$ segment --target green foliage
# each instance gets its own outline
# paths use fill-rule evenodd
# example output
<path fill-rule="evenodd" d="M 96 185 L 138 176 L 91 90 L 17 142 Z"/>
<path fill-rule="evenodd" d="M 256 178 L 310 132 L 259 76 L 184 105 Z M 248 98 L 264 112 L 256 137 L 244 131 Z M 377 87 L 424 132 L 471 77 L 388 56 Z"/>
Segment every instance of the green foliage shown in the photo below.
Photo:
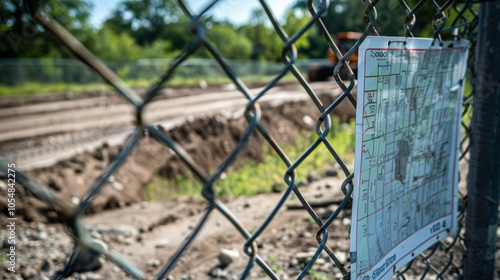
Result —
<path fill-rule="evenodd" d="M 96 39 L 91 46 L 87 46 L 95 54 L 101 59 L 107 61 L 121 62 L 126 61 L 135 60 L 140 57 L 141 50 L 139 46 L 131 36 L 126 33 L 117 33 L 112 30 L 108 27 L 105 26 L 99 30 L 96 35 Z"/>
<path fill-rule="evenodd" d="M 284 26 L 284 30 L 287 32 L 288 36 L 292 36 L 307 24 L 311 19 L 311 18 L 308 14 L 307 10 L 303 9 L 292 9 L 294 8 L 288 10 L 285 17 L 286 18 Z M 298 50 L 309 48 L 310 44 L 308 38 L 311 28 L 305 32 L 295 44 Z"/>
<path fill-rule="evenodd" d="M 22 0 L 5 0 L 0 7 L 0 38 L 2 38 L 0 45 L 0 58 L 6 58 L 29 57 L 67 57 L 71 54 L 66 50 L 60 47 L 60 43 L 49 34 L 42 29 L 25 11 L 22 5 Z M 89 26 L 89 18 L 92 5 L 89 1 L 81 0 L 67 0 L 63 1 L 51 0 L 40 2 L 41 10 L 47 12 L 71 32 L 78 35 L 77 37 L 85 44 L 91 40 L 92 29 Z"/>
<path fill-rule="evenodd" d="M 355 121 L 353 120 L 346 122 L 342 122 L 342 124 L 338 118 L 332 118 L 332 128 L 330 132 L 329 138 L 330 142 L 335 149 L 340 155 L 344 155 L 344 157 L 352 157 L 355 147 L 355 141 L 354 137 L 355 133 Z"/>
<path fill-rule="evenodd" d="M 199 180 L 196 180 L 193 176 L 187 177 L 177 176 L 177 178 L 173 180 L 161 180 L 158 174 L 157 176 L 156 183 L 150 183 L 145 186 L 143 190 L 143 196 L 144 200 L 151 201 L 162 201 L 177 197 L 183 196 L 196 197 L 201 196 L 202 185 Z"/>
<path fill-rule="evenodd" d="M 176 0 L 122 0 L 110 18 L 98 30 L 89 25 L 89 19 L 92 7 L 88 0 L 42 1 L 41 9 L 56 19 L 96 55 L 110 65 L 115 72 L 133 86 L 147 85 L 162 73 L 166 66 L 159 63 L 146 69 L 123 64 L 143 59 L 175 58 L 194 40 L 190 29 L 190 20 L 184 16 Z M 208 15 L 200 19 L 206 30 L 205 38 L 215 45 L 224 58 L 238 61 L 250 60 L 272 62 L 281 62 L 284 43 L 275 31 L 264 10 L 260 8 L 252 11 L 250 22 L 238 26 L 219 21 Z M 33 21 L 24 11 L 20 0 L 6 0 L 0 7 L 0 39 L 0 58 L 75 58 L 72 54 L 51 35 Z M 100 84 L 100 80 L 90 69 L 82 70 L 72 65 L 62 68 L 49 64 L 40 63 L 29 68 L 14 64 L 1 70 L 0 85 L 11 85 L 0 87 L 0 94 L 58 91 L 69 88 L 78 90 L 91 89 L 91 85 Z M 330 3 L 327 15 L 321 18 L 333 37 L 336 32 L 347 31 L 364 31 L 366 26 L 363 20 L 366 6 L 362 1 L 338 0 Z M 403 26 L 407 12 L 397 0 L 379 1 L 376 6 L 378 17 L 376 27 L 381 35 L 405 35 Z M 295 43 L 299 58 L 326 58 L 328 45 L 316 26 L 309 30 Z M 186 67 L 176 71 L 177 76 L 167 84 L 183 85 L 196 84 L 202 80 L 218 83 L 230 81 L 217 69 L 202 66 L 192 70 Z M 297 0 L 295 5 L 287 11 L 280 23 L 290 37 L 307 24 L 311 17 L 307 9 L 307 0 Z M 436 11 L 430 2 L 425 4 L 416 11 L 417 20 L 413 30 L 413 35 L 429 37 L 435 32 L 432 26 Z M 259 73 L 248 77 L 244 76 L 248 69 L 238 69 L 238 75 L 247 80 L 260 80 L 256 75 L 272 76 L 278 73 L 266 65 L 249 66 L 252 73 Z M 209 58 L 209 53 L 201 47 L 191 58 Z M 450 9 L 446 12 L 449 19 L 457 18 L 457 10 Z M 413 9 L 419 0 L 407 0 L 408 7 Z M 443 28 L 451 27 L 455 22 L 447 19 Z M 472 20 L 473 15 L 468 11 L 462 15 Z M 450 39 L 452 35 L 443 35 L 443 39 Z M 34 89 L 37 84 L 41 85 L 39 90 Z M 63 86 L 64 81 L 71 85 Z M 87 84 L 84 86 L 71 83 Z"/>
<path fill-rule="evenodd" d="M 252 11 L 251 18 L 252 20 L 247 24 L 240 27 L 239 31 L 253 42 L 253 46 L 252 53 L 250 58 L 253 60 L 281 61 L 281 50 L 284 44 L 273 29 L 267 26 L 268 19 L 265 13 L 262 9 L 257 9 Z"/>
<path fill-rule="evenodd" d="M 472 106 L 471 104 L 469 108 L 467 111 L 462 117 L 462 121 L 467 125 L 469 125 L 472 118 Z M 472 87 L 471 83 L 470 78 L 466 78 L 465 80 L 464 93 L 466 95 L 471 93 L 472 91 Z"/>
<path fill-rule="evenodd" d="M 140 57 L 143 58 L 173 58 L 177 56 L 179 54 L 180 50 L 175 50 L 172 46 L 172 42 L 167 40 L 157 40 L 152 43 L 152 44 L 145 46 L 142 48 Z"/>
<path fill-rule="evenodd" d="M 322 17 L 323 22 L 332 35 L 338 32 L 354 31 L 355 32 L 364 32 L 366 26 L 364 20 L 366 6 L 363 1 L 355 0 L 338 0 L 331 1 L 327 12 L 327 16 Z M 406 36 L 403 26 L 408 12 L 400 5 L 400 1 L 394 0 L 388 1 L 379 1 L 376 6 L 377 14 L 377 20 L 375 27 L 380 35 L 389 36 Z M 428 37 L 432 35 L 434 31 L 432 25 L 433 18 L 436 12 L 431 3 L 425 3 L 417 10 L 416 17 L 417 19 L 413 28 L 413 33 L 415 37 Z M 324 58 L 328 47 L 321 33 L 317 29 L 308 33 L 308 40 L 311 47 L 303 50 L 305 56 L 312 58 Z M 301 8 L 307 7 L 307 0 L 298 0 L 294 6 Z M 418 0 L 407 0 L 406 2 L 410 8 L 414 8 Z"/>
<path fill-rule="evenodd" d="M 252 43 L 245 35 L 240 33 L 232 26 L 228 24 L 218 24 L 207 30 L 207 37 L 215 46 L 219 51 L 225 58 L 230 59 L 246 60 L 250 58 L 252 50 Z"/>
<path fill-rule="evenodd" d="M 175 0 L 144 0 L 140 1 L 130 0 L 123 0 L 119 5 L 110 18 L 105 22 L 105 26 L 109 27 L 116 32 L 125 32 L 134 37 L 139 45 L 145 45 L 151 44 L 156 40 L 160 39 L 163 35 L 167 33 L 166 24 L 178 22 L 182 13 Z"/>
<path fill-rule="evenodd" d="M 92 6 L 88 0 L 67 0 L 60 2 L 53 0 L 43 1 L 42 9 L 55 18 L 99 57 L 107 61 L 130 61 L 143 58 L 157 58 L 174 57 L 187 47 L 193 39 L 189 22 L 175 0 L 122 0 L 112 14 L 101 27 L 96 30 L 88 24 Z M 227 22 L 221 22 L 208 15 L 201 19 L 206 27 L 207 37 L 227 59 L 281 61 L 281 54 L 284 43 L 277 34 L 263 9 L 252 10 L 251 21 L 240 26 L 234 26 Z M 61 47 L 58 41 L 46 32 L 25 14 L 20 0 L 6 0 L 0 7 L 0 37 L 4 39 L 0 47 L 0 58 L 26 58 L 35 57 L 68 58 L 73 56 L 69 51 Z M 364 20 L 366 6 L 362 1 L 339 0 L 330 2 L 327 15 L 321 18 L 332 35 L 342 31 L 355 31 L 362 32 L 366 27 Z M 403 25 L 407 13 L 397 0 L 378 2 L 376 7 L 378 16 L 376 27 L 381 35 L 405 35 Z M 295 44 L 301 58 L 325 58 L 328 46 L 317 28 L 313 26 Z M 294 6 L 287 11 L 281 23 L 287 34 L 291 36 L 303 27 L 311 19 L 306 0 L 297 0 Z M 435 8 L 429 3 L 425 3 L 416 13 L 417 20 L 413 32 L 415 36 L 429 36 L 433 34 L 432 22 L 435 15 Z M 196 52 L 195 57 L 208 57 L 207 51 Z M 410 9 L 416 5 L 417 0 L 406 0 Z M 447 12 L 450 18 L 456 17 L 457 12 L 451 9 Z M 452 23 L 449 19 L 444 27 L 449 27 Z M 473 16 L 467 13 L 463 16 Z"/>
<path fill-rule="evenodd" d="M 42 94 L 46 93 L 71 92 L 82 92 L 94 90 L 104 90 L 111 89 L 111 86 L 102 83 L 86 84 L 70 84 L 62 82 L 58 83 L 52 83 L 48 84 L 36 82 L 26 82 L 20 85 L 12 86 L 0 85 L 0 96 L 6 96 L 26 94 Z"/>

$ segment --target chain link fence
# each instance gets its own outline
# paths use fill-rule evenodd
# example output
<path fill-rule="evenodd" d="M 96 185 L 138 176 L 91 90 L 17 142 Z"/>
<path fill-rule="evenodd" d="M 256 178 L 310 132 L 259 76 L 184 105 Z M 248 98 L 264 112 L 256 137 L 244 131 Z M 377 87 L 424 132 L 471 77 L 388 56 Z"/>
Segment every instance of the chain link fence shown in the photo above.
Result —
<path fill-rule="evenodd" d="M 68 222 L 67 227 L 72 236 L 75 246 L 63 270 L 54 279 L 59 279 L 72 276 L 78 263 L 84 261 L 86 252 L 92 251 L 104 256 L 134 278 L 145 279 L 147 275 L 135 265 L 119 254 L 104 247 L 90 237 L 88 229 L 82 219 L 85 212 L 92 204 L 110 178 L 121 166 L 146 134 L 163 143 L 178 156 L 203 184 L 202 194 L 209 206 L 183 243 L 156 275 L 155 279 L 166 278 L 182 256 L 191 246 L 212 213 L 217 210 L 228 220 L 246 241 L 242 244 L 248 257 L 246 268 L 241 273 L 241 279 L 247 278 L 253 267 L 258 265 L 270 279 L 279 279 L 278 275 L 259 254 L 258 247 L 259 239 L 293 192 L 317 226 L 317 250 L 297 278 L 304 278 L 320 255 L 325 252 L 345 279 L 350 279 L 349 263 L 344 263 L 335 255 L 331 244 L 326 243 L 332 223 L 350 200 L 353 189 L 352 179 L 354 175 L 344 163 L 353 159 L 342 159 L 327 137 L 331 126 L 331 111 L 342 103 L 350 103 L 356 107 L 356 100 L 352 93 L 355 87 L 355 76 L 347 61 L 367 35 L 395 35 L 382 33 L 379 29 L 380 15 L 391 14 L 377 8 L 378 0 L 359 2 L 359 6 L 364 5 L 364 18 L 355 19 L 365 23 L 363 35 L 347 53 L 343 54 L 323 22 L 330 1 L 307 1 L 308 8 L 312 19 L 295 34 L 286 34 L 266 0 L 261 0 L 260 4 L 283 43 L 282 54 L 283 63 L 278 72 L 259 93 L 253 94 L 241 80 L 231 64 L 221 56 L 216 46 L 205 38 L 203 18 L 213 6 L 225 4 L 212 1 L 196 15 L 185 1 L 179 0 L 178 4 L 190 22 L 189 30 L 193 35 L 193 40 L 150 87 L 142 98 L 132 90 L 107 66 L 92 54 L 71 34 L 36 6 L 35 1 L 27 1 L 26 6 L 35 20 L 58 39 L 91 69 L 95 71 L 117 91 L 136 110 L 136 128 L 107 168 L 88 189 L 77 206 L 58 198 L 48 187 L 39 184 L 18 170 L 16 178 L 21 185 L 39 199 L 52 205 Z M 244 116 L 248 122 L 238 144 L 230 153 L 222 164 L 212 173 L 207 173 L 193 160 L 185 149 L 157 127 L 145 121 L 143 115 L 147 104 L 151 102 L 162 86 L 176 75 L 181 64 L 186 63 L 194 52 L 202 48 L 209 52 L 225 74 L 248 101 L 245 106 Z M 252 231 L 245 227 L 217 196 L 213 185 L 231 165 L 242 150 L 253 132 L 259 132 L 288 168 L 283 176 L 287 186 L 280 199 L 260 226 Z M 286 153 L 261 122 L 261 109 L 258 103 L 282 77 L 291 73 L 306 91 L 320 113 L 320 117 L 316 121 L 316 140 L 296 159 L 290 159 Z M 413 36 L 417 22 L 432 25 L 434 29 L 433 37 L 437 40 L 450 35 L 468 39 L 471 45 L 468 77 L 474 79 L 474 63 L 478 13 L 476 4 L 471 1 L 416 1 L 413 5 L 404 0 L 392 3 L 407 13 L 404 22 L 391 22 L 387 23 L 401 25 L 406 36 Z M 344 180 L 340 187 L 346 196 L 335 211 L 327 220 L 321 219 L 297 186 L 297 171 L 310 154 L 321 145 L 325 146 L 341 168 Z M 343 92 L 332 104 L 323 104 L 304 77 L 297 64 L 297 50 L 293 44 L 311 28 L 318 28 L 340 61 L 333 73 L 336 82 Z M 459 229 L 456 234 L 435 244 L 396 273 L 397 279 L 426 279 L 432 276 L 441 279 L 450 278 L 459 279 L 463 277 L 463 253 L 465 249 L 464 213 L 467 203 L 467 195 L 461 189 L 459 211 Z M 467 162 L 471 129 L 464 117 L 460 160 Z M 469 88 L 464 98 L 464 116 L 469 116 L 475 88 Z M 433 10 L 431 17 L 415 17 L 422 9 Z M 5 160 L 0 160 L 0 170 L 7 175 L 8 166 Z M 348 79 L 341 79 L 340 70 L 348 72 Z"/>
<path fill-rule="evenodd" d="M 36 59 L 23 58 L 19 59 L 0 59 L 0 85 L 16 86 L 28 83 L 48 84 L 55 83 L 63 83 L 80 85 L 93 84 L 104 84 L 102 78 L 80 61 L 71 59 Z M 124 62 L 104 62 L 108 67 L 129 84 L 138 85 L 154 83 L 154 78 L 167 70 L 167 66 L 171 64 L 174 59 L 141 59 L 136 61 Z M 175 79 L 184 83 L 188 81 L 196 82 L 203 81 L 211 83 L 229 80 L 215 60 L 195 58 L 186 61 L 176 69 Z M 261 80 L 276 75 L 282 68 L 282 64 L 277 62 L 259 61 L 226 60 L 227 64 L 244 80 Z M 307 69 L 313 65 L 329 65 L 329 61 L 325 59 L 301 59 L 295 63 L 301 73 L 307 73 Z"/>

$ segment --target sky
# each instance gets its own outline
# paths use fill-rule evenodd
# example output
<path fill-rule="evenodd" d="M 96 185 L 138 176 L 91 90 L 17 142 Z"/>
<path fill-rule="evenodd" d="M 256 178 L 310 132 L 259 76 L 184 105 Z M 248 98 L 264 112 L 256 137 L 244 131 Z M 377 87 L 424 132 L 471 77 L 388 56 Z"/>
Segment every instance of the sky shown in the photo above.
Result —
<path fill-rule="evenodd" d="M 250 12 L 254 9 L 261 6 L 258 0 L 220 0 L 213 8 L 210 12 L 217 19 L 221 20 L 226 19 L 238 25 L 247 22 L 250 18 Z M 120 1 L 121 0 L 90 0 L 94 6 L 91 21 L 95 27 L 100 27 L 104 20 L 111 15 L 112 11 L 116 8 Z M 282 19 L 286 11 L 295 1 L 269 0 L 268 3 L 278 20 Z M 185 0 L 191 6 L 194 11 L 199 11 L 210 1 L 206 0 Z"/>

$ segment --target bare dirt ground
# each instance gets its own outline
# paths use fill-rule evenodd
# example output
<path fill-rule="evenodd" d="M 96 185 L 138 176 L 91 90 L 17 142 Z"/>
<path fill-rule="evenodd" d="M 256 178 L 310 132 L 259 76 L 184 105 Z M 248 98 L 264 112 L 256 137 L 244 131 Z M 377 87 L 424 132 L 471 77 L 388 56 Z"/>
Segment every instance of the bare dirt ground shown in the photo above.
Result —
<path fill-rule="evenodd" d="M 132 128 L 131 119 L 119 135 L 113 134 L 108 138 L 103 136 L 123 125 L 122 121 L 108 121 L 108 112 L 112 120 L 115 116 L 132 119 L 131 107 L 110 96 L 106 103 L 78 109 L 64 107 L 41 113 L 26 113 L 19 115 L 11 114 L 5 117 L 2 123 L 11 133 L 40 133 L 38 137 L 22 137 L 3 142 L 2 152 L 7 160 L 12 160 L 18 168 L 27 169 L 27 174 L 50 188 L 60 197 L 77 202 L 96 178 L 105 170 Z M 174 98 L 160 99 L 152 104 L 147 113 L 180 111 L 176 114 L 164 114 L 155 120 L 175 140 L 187 150 L 199 165 L 207 171 L 216 167 L 222 162 L 239 140 L 248 123 L 242 116 L 241 107 L 246 103 L 235 90 L 227 90 L 219 92 L 192 90 L 182 89 L 189 93 L 183 97 L 182 92 L 170 93 Z M 145 184 L 151 181 L 156 172 L 166 178 L 174 178 L 178 175 L 183 175 L 187 170 L 184 164 L 163 145 L 150 138 L 144 138 L 126 163 L 113 177 L 109 185 L 93 203 L 90 213 L 127 206 L 142 201 L 142 189 Z M 305 117 L 312 119 L 319 117 L 319 112 L 308 98 L 304 90 L 300 91 L 297 84 L 291 85 L 286 84 L 270 93 L 271 97 L 262 103 L 262 122 L 280 143 L 293 144 L 296 135 L 313 130 L 314 124 L 304 122 Z M 43 203 L 27 194 L 20 187 L 17 194 L 20 199 L 16 204 L 16 208 L 26 221 L 61 221 L 59 214 Z M 247 144 L 239 160 L 246 158 L 259 160 L 261 156 L 263 138 L 255 133 Z M 323 84 L 317 84 L 318 93 L 325 103 L 329 103 L 340 94 L 340 89 Z M 76 154 L 43 168 L 30 169 L 30 163 L 36 160 L 43 162 L 50 161 L 60 152 Z M 80 129 L 78 133 L 87 133 L 91 142 L 85 141 L 73 143 L 74 127 L 83 121 L 92 123 L 92 127 Z M 354 110 L 351 104 L 344 104 L 335 110 L 335 114 L 353 116 Z M 52 126 L 58 126 L 61 122 L 70 129 L 63 128 L 57 135 L 52 132 Z M 7 201 L 0 201 L 0 209 L 4 214 L 7 209 Z M 28 110 L 22 106 L 5 108 L 19 111 Z M 16 157 L 22 150 L 29 157 Z M 106 119 L 108 126 L 101 127 L 102 118 Z M 228 104 L 220 104 L 219 99 L 226 100 Z M 6 194 L 6 188 L 1 188 L 0 194 Z M 23 120 L 34 119 L 35 124 Z M 199 113 L 200 105 L 205 111 Z M 61 143 L 53 139 L 62 139 Z M 74 116 L 67 120 L 68 115 Z M 238 160 L 234 166 L 239 166 Z"/>
<path fill-rule="evenodd" d="M 130 107 L 111 94 L 92 94 L 88 97 L 60 95 L 48 98 L 49 103 L 37 98 L 20 101 L 3 99 L 0 111 L 1 124 L 6 131 L 2 139 L 2 154 L 8 158 L 24 153 L 18 160 L 28 159 L 27 163 L 21 163 L 28 175 L 47 186 L 60 197 L 77 203 L 92 182 L 107 166 L 120 147 L 101 136 L 123 125 L 123 118 L 131 125 Z M 129 216 L 120 211 L 137 208 L 142 199 L 142 187 L 151 180 L 156 171 L 167 178 L 186 173 L 187 169 L 166 147 L 147 137 L 140 144 L 124 166 L 114 175 L 112 180 L 95 201 L 89 214 L 94 214 L 88 223 L 97 223 L 96 237 L 117 247 L 117 251 L 125 255 L 134 254 L 133 260 L 151 276 L 166 260 L 159 248 L 172 251 L 178 246 L 207 204 L 200 199 L 177 200 L 158 205 L 142 206 L 142 215 L 133 215 L 135 220 L 144 222 L 132 227 L 133 234 L 116 232 L 119 228 L 130 228 L 130 221 L 104 215 L 101 211 L 115 209 L 119 212 L 103 212 L 123 218 Z M 246 103 L 230 89 L 213 89 L 222 92 L 212 94 L 193 89 L 182 89 L 175 93 L 166 93 L 154 103 L 148 113 L 174 139 L 184 146 L 201 167 L 207 171 L 219 165 L 239 140 L 247 123 L 242 117 L 241 107 Z M 64 218 L 50 207 L 24 191 L 22 187 L 17 187 L 16 213 L 23 220 L 18 222 L 18 237 L 27 247 L 20 246 L 17 275 L 23 279 L 49 276 L 63 264 L 72 242 L 57 222 L 64 222 Z M 262 103 L 262 122 L 280 143 L 292 144 L 296 135 L 313 130 L 315 125 L 305 120 L 318 118 L 319 112 L 298 85 L 284 84 Z M 275 204 L 279 194 L 228 200 L 248 225 L 249 229 L 255 229 L 267 214 L 267 210 Z M 220 233 L 231 229 L 219 216 L 213 215 L 209 229 L 198 240 L 210 241 L 206 245 L 213 244 L 206 248 L 194 246 L 193 251 L 204 255 L 210 249 L 210 260 L 226 244 L 237 243 L 227 248 L 240 248 L 242 238 L 233 232 L 227 237 L 221 237 Z M 259 160 L 262 153 L 262 137 L 254 134 L 239 159 Z M 302 212 L 293 211 L 278 216 L 271 232 L 275 236 L 281 235 L 279 224 L 288 225 L 307 218 Z M 65 145 L 74 141 L 75 137 L 82 140 L 86 147 L 76 151 L 75 155 L 51 164 L 52 157 L 62 150 L 71 151 Z M 205 268 L 216 264 L 192 256 L 199 263 L 208 263 L 202 268 L 198 264 L 196 270 L 182 265 L 175 269 L 177 274 L 209 277 Z M 325 103 L 331 103 L 340 92 L 338 88 L 323 84 L 316 84 L 317 92 Z M 106 279 L 121 279 L 123 275 L 114 266 L 106 264 L 99 272 Z M 102 141 L 99 146 L 85 142 L 78 133 L 85 133 L 91 138 L 96 130 L 100 133 L 97 138 Z M 354 116 L 353 105 L 346 104 L 335 110 L 336 115 Z M 166 231 L 170 244 L 155 245 L 157 239 L 165 236 Z M 172 214 L 165 216 L 155 207 L 172 208 Z M 244 266 L 243 258 L 238 258 L 240 262 L 230 274 L 238 275 L 237 270 Z M 39 168 L 29 163 L 35 159 L 47 166 Z M 176 229 L 158 230 L 167 223 Z M 4 216 L 7 206 L 3 200 L 0 207 Z M 289 239 L 300 231 L 294 231 L 284 234 Z M 77 276 L 77 279 L 90 279 L 96 275 Z M 127 133 L 122 133 L 116 142 L 122 142 Z M 111 119 L 103 129 L 102 118 Z M 221 100 L 226 100 L 226 104 L 208 102 Z M 5 195 L 6 189 L 2 188 L 0 192 Z M 167 115 L 156 112 L 169 111 Z M 108 224 L 112 220 L 119 224 Z M 170 112 L 179 108 L 178 112 Z M 239 160 L 234 166 L 239 166 Z"/>
<path fill-rule="evenodd" d="M 206 202 L 201 199 L 191 198 L 180 198 L 172 201 L 160 203 L 144 203 L 89 216 L 85 220 L 93 237 L 106 242 L 109 248 L 121 254 L 134 263 L 145 272 L 147 280 L 152 278 L 176 251 L 198 221 L 206 209 Z M 242 251 L 245 240 L 221 214 L 214 212 L 193 244 L 169 276 L 169 279 L 238 279 L 250 259 Z M 304 210 L 289 209 L 285 206 L 262 236 L 257 240 L 259 247 L 259 255 L 276 273 L 282 279 L 294 278 L 299 274 L 318 246 L 315 237 L 318 227 Z M 25 225 L 19 235 L 18 266 L 17 279 L 47 279 L 57 270 L 62 268 L 66 255 L 72 248 L 72 242 L 59 224 L 30 223 Z M 255 230 L 267 216 L 282 194 L 275 193 L 224 200 L 227 206 L 248 230 Z M 338 257 L 344 264 L 348 259 L 348 230 L 351 222 L 344 210 L 338 219 L 332 224 L 328 242 Z M 339 202 L 343 197 L 338 188 L 330 187 L 339 184 L 341 180 L 335 177 L 327 177 L 301 188 L 311 202 L 323 198 L 336 198 Z M 98 264 L 91 262 L 86 263 L 91 267 L 101 267 L 94 272 L 76 273 L 69 279 L 123 279 L 128 277 L 116 265 L 100 258 Z M 323 273 L 328 279 L 341 277 L 340 272 L 326 255 L 322 255 L 313 268 L 317 273 Z M 334 204 L 328 207 L 315 209 L 324 220 L 337 208 Z M 264 279 L 268 278 L 258 266 L 252 269 L 250 279 Z M 286 205 L 296 206 L 297 199 L 292 196 Z M 229 251 L 229 260 L 221 260 L 220 254 Z M 13 275 L 4 273 L 2 279 L 8 279 Z M 220 268 L 222 262 L 229 262 L 226 267 Z M 310 275 L 307 279 L 314 279 Z"/>
<path fill-rule="evenodd" d="M 22 162 L 28 175 L 48 186 L 62 198 L 77 203 L 97 176 L 105 170 L 126 136 L 133 120 L 129 106 L 111 93 L 93 93 L 86 96 L 72 94 L 49 97 L 50 103 L 38 98 L 20 101 L 13 99 L 0 101 L 0 124 L 11 132 L 0 141 L 0 153 L 6 157 L 11 156 Z M 168 261 L 192 230 L 206 209 L 207 202 L 200 198 L 180 198 L 164 202 L 142 202 L 142 188 L 157 173 L 168 179 L 188 171 L 182 162 L 165 147 L 151 138 L 144 138 L 124 166 L 114 176 L 95 201 L 85 220 L 93 238 L 105 242 L 109 248 L 130 260 L 146 273 L 146 279 L 151 279 Z M 247 124 L 241 115 L 242 101 L 233 95 L 233 90 L 221 88 L 206 91 L 190 88 L 164 92 L 149 112 L 150 118 L 186 149 L 201 167 L 208 171 L 219 165 L 236 144 Z M 0 279 L 48 279 L 63 266 L 74 243 L 61 223 L 65 219 L 49 206 L 34 198 L 18 186 L 16 212 L 19 218 L 16 231 L 18 239 L 16 273 L 8 273 L 6 259 L 1 259 Z M 214 211 L 198 237 L 169 275 L 168 279 L 239 279 L 250 258 L 242 251 L 245 240 L 221 214 Z M 296 278 L 319 246 L 315 236 L 319 228 L 305 210 L 297 208 L 298 200 L 292 195 L 269 226 L 257 240 L 259 255 L 281 279 Z M 297 135 L 310 133 L 315 128 L 307 119 L 316 119 L 319 113 L 296 84 L 286 84 L 275 90 L 274 97 L 262 104 L 262 122 L 280 143 L 292 144 Z M 304 183 L 300 188 L 310 202 L 322 205 L 314 210 L 323 221 L 332 214 L 343 197 L 340 186 L 345 176 L 325 176 L 325 170 L 317 170 L 319 175 Z M 224 198 L 223 202 L 251 233 L 258 228 L 281 197 L 283 192 L 238 198 Z M 350 210 L 347 206 L 329 228 L 328 244 L 348 270 L 349 247 Z M 68 279 L 126 279 L 127 275 L 114 264 L 100 257 L 82 262 L 81 273 L 76 273 Z M 343 273 L 323 252 L 305 279 L 341 279 Z M 235 167 L 244 159 L 261 160 L 263 138 L 255 133 L 247 144 Z M 324 103 L 331 103 L 340 92 L 329 84 L 313 84 Z M 407 279 L 419 279 L 424 267 L 420 260 L 405 275 Z M 347 102 L 333 112 L 337 116 L 353 116 L 354 110 Z M 256 264 L 251 272 L 249 279 L 269 279 Z M 459 267 L 463 250 L 458 243 L 451 250 L 455 255 L 454 263 Z M 7 231 L 1 230 L 0 235 L 2 242 L 2 257 L 8 253 Z M 457 279 L 456 271 L 452 269 L 442 276 L 446 279 Z M 444 253 L 435 253 L 432 262 L 446 259 Z M 228 104 L 210 103 L 221 99 L 221 94 L 229 100 Z M 0 207 L 3 216 L 8 206 L 2 199 Z M 1 187 L 0 197 L 5 197 L 6 189 Z M 43 134 L 34 138 L 30 133 Z M 176 107 L 183 109 L 171 113 Z M 41 132 L 38 127 L 49 128 Z M 450 236 L 444 240 L 451 244 Z M 29 121 L 35 117 L 38 122 Z M 88 126 L 74 126 L 80 123 Z"/>

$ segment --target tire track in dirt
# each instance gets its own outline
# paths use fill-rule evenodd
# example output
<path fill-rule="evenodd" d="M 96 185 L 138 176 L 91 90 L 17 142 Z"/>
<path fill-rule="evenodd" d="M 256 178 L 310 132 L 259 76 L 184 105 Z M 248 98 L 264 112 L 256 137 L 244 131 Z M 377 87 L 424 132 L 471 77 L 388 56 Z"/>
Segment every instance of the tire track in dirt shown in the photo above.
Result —
<path fill-rule="evenodd" d="M 135 114 L 132 106 L 111 97 L 92 97 L 88 99 L 80 99 L 72 101 L 57 101 L 44 104 L 38 103 L 20 107 L 0 108 L 0 115 L 0 142 L 1 146 L 0 155 L 17 164 L 20 169 L 27 170 L 49 166 L 58 161 L 68 158 L 84 151 L 91 151 L 104 143 L 110 145 L 121 142 L 134 129 Z M 243 109 L 247 101 L 238 91 L 226 90 L 216 92 L 203 92 L 199 94 L 188 94 L 154 101 L 145 108 L 145 119 L 152 123 L 161 124 L 165 127 L 179 126 L 185 121 L 202 116 L 222 112 L 230 112 Z M 270 102 L 275 106 L 285 102 L 308 99 L 305 91 L 296 84 L 273 88 L 262 98 L 262 102 Z M 320 83 L 313 86 L 317 92 L 333 92 L 340 93 L 338 87 L 331 88 L 332 83 Z M 80 135 L 92 133 L 94 137 L 85 136 L 78 139 Z M 263 88 L 256 88 L 251 91 L 257 93 Z"/>

